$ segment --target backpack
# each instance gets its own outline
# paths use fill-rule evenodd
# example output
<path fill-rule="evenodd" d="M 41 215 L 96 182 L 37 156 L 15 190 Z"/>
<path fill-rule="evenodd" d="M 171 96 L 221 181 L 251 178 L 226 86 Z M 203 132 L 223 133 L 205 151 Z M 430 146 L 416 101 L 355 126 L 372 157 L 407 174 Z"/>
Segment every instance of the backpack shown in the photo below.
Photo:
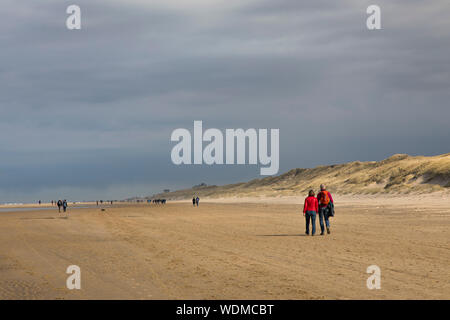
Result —
<path fill-rule="evenodd" d="M 330 199 L 328 191 L 322 191 L 320 194 L 319 200 L 321 205 L 328 205 L 330 203 Z"/>

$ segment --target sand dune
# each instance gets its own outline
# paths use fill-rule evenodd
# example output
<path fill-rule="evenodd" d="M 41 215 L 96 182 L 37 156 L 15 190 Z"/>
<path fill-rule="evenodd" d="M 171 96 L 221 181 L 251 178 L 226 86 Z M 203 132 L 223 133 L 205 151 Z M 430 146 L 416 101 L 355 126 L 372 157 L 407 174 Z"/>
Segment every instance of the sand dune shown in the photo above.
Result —
<path fill-rule="evenodd" d="M 203 197 L 215 198 L 230 197 L 254 197 L 267 196 L 272 197 L 304 195 L 310 189 L 317 190 L 320 183 L 326 183 L 330 191 L 341 195 L 350 194 L 378 195 L 395 194 L 409 194 L 442 193 L 450 196 L 450 154 L 446 154 L 432 157 L 412 156 L 398 154 L 382 161 L 362 162 L 357 161 L 344 164 L 321 166 L 310 169 L 294 169 L 279 176 L 253 180 L 248 182 L 221 186 L 204 186 L 155 195 L 153 198 L 182 199 L 191 198 L 193 194 Z"/>

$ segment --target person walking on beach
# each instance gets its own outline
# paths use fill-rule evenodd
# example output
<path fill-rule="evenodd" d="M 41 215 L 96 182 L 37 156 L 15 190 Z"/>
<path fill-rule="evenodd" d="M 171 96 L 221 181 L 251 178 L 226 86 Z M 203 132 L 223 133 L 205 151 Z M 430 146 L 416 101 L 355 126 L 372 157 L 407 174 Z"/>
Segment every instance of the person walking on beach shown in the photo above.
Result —
<path fill-rule="evenodd" d="M 58 200 L 57 204 L 59 212 L 60 214 L 61 211 L 62 201 L 60 200 Z"/>
<path fill-rule="evenodd" d="M 192 201 L 194 208 L 196 204 L 196 200 L 195 195 L 192 200 Z"/>
<path fill-rule="evenodd" d="M 324 233 L 324 224 L 323 220 L 325 220 L 325 224 L 327 231 L 328 234 L 330 234 L 330 229 L 329 216 L 331 216 L 331 210 L 332 210 L 331 206 L 334 204 L 333 199 L 330 192 L 326 190 L 326 186 L 322 184 L 320 186 L 320 191 L 317 196 L 317 199 L 319 203 L 319 219 L 321 230 L 321 235 L 325 234 Z"/>
<path fill-rule="evenodd" d="M 309 235 L 309 228 L 310 222 L 311 220 L 312 227 L 311 236 L 314 236 L 316 231 L 316 215 L 319 210 L 318 200 L 315 196 L 314 190 L 310 190 L 308 196 L 305 200 L 303 212 L 304 217 L 305 215 L 306 223 L 306 235 Z"/>
<path fill-rule="evenodd" d="M 197 196 L 195 200 L 196 200 L 196 204 L 198 208 L 199 205 L 199 197 Z"/>
<path fill-rule="evenodd" d="M 64 200 L 62 204 L 63 208 L 63 211 L 66 212 L 68 206 L 67 201 L 68 200 Z"/>

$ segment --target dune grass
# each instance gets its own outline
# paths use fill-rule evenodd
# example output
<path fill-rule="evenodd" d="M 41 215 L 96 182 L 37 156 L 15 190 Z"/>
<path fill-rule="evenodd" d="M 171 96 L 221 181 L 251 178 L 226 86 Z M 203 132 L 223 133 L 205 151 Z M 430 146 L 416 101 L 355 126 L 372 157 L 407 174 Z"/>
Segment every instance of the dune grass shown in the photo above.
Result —
<path fill-rule="evenodd" d="M 368 194 L 372 195 L 383 194 L 418 194 L 442 191 L 446 192 L 450 191 L 450 153 L 437 156 L 428 157 L 422 156 L 411 156 L 404 154 L 397 154 L 381 161 L 362 162 L 358 161 L 342 164 L 315 167 L 310 169 L 296 168 L 278 176 L 255 179 L 247 182 L 218 186 L 203 186 L 199 188 L 188 189 L 155 195 L 154 198 L 162 197 L 168 199 L 188 199 L 195 195 L 212 198 L 267 196 L 287 196 L 304 195 L 309 189 L 317 190 L 321 183 L 325 183 L 330 191 L 342 194 Z"/>

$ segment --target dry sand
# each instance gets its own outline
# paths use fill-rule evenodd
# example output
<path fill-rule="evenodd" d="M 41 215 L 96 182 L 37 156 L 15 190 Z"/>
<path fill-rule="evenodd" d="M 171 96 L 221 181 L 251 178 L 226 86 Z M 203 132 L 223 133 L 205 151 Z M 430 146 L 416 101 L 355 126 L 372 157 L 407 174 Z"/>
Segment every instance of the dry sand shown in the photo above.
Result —
<path fill-rule="evenodd" d="M 54 209 L 22 212 L 0 212 L 0 299 L 423 299 L 450 299 L 450 205 L 447 199 L 407 199 L 399 202 L 392 198 L 373 198 L 368 201 L 336 196 L 336 217 L 332 218 L 332 235 L 309 237 L 304 235 L 304 219 L 301 213 L 301 199 L 283 199 L 272 202 L 259 199 L 252 201 L 232 203 L 230 199 L 214 203 L 202 201 L 197 209 L 187 202 L 169 203 L 165 205 L 123 205 L 105 209 L 71 209 L 68 220 Z M 368 290 L 366 286 L 366 268 L 373 264 L 379 265 L 382 273 L 381 290 Z M 67 290 L 65 268 L 74 264 L 81 267 L 81 290 Z"/>

